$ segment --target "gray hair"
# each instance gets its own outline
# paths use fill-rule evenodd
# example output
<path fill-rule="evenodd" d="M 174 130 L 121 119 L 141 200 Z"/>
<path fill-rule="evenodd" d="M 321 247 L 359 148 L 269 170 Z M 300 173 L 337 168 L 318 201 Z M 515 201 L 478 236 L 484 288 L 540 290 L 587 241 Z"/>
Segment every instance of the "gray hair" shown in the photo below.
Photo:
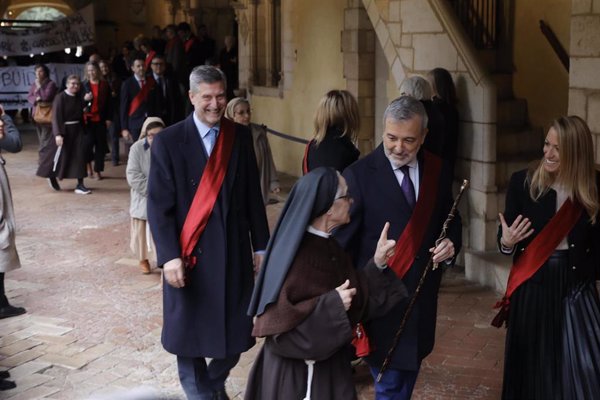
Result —
<path fill-rule="evenodd" d="M 224 88 L 225 90 L 227 84 L 225 75 L 220 69 L 213 66 L 202 65 L 194 68 L 190 74 L 189 80 L 190 86 L 190 90 L 192 93 L 196 93 L 198 89 L 199 84 L 204 83 L 212 84 L 218 82 L 223 82 Z"/>
<path fill-rule="evenodd" d="M 404 79 L 400 87 L 400 91 L 401 95 L 408 95 L 413 97 L 419 100 L 431 100 L 433 96 L 433 93 L 431 85 L 428 80 L 421 76 L 416 75 Z"/>
<path fill-rule="evenodd" d="M 428 122 L 428 117 L 424 106 L 420 101 L 409 95 L 405 95 L 397 98 L 390 103 L 384 112 L 383 123 L 385 125 L 387 119 L 389 119 L 400 122 L 410 120 L 417 116 L 420 116 L 422 120 L 422 128 L 423 132 L 427 128 Z"/>

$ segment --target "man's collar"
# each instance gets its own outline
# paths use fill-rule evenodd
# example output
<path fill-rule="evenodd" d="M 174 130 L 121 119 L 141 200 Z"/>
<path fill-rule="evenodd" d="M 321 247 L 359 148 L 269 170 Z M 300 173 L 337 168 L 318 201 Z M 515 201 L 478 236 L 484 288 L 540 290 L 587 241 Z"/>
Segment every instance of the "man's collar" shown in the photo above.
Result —
<path fill-rule="evenodd" d="M 218 123 L 213 126 L 209 126 L 200 121 L 195 112 L 192 113 L 194 123 L 196 126 L 202 138 L 204 138 L 210 129 L 215 128 L 218 130 L 220 129 L 220 123 Z"/>

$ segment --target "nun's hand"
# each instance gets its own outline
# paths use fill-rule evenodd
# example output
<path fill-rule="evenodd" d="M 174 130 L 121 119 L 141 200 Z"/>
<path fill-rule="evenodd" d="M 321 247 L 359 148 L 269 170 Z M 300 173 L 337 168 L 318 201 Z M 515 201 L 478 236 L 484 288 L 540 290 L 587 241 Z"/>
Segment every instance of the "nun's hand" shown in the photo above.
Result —
<path fill-rule="evenodd" d="M 395 240 L 388 239 L 388 233 L 390 225 L 388 221 L 384 226 L 377 244 L 377 246 L 374 257 L 374 262 L 378 267 L 382 267 L 387 264 L 388 260 L 393 256 L 396 244 Z"/>
<path fill-rule="evenodd" d="M 349 288 L 350 284 L 349 280 L 347 279 L 343 284 L 335 289 L 338 293 L 343 303 L 344 307 L 345 310 L 348 311 L 351 305 L 352 300 L 353 296 L 357 293 L 355 288 Z"/>

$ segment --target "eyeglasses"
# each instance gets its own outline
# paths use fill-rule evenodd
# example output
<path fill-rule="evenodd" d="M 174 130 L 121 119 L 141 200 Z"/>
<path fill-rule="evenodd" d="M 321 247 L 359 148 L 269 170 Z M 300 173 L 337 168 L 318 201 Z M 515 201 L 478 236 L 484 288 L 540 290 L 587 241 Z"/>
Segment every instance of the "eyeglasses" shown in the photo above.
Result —
<path fill-rule="evenodd" d="M 350 194 L 348 193 L 344 194 L 346 195 L 339 196 L 334 198 L 334 201 L 340 199 L 344 199 L 349 201 L 353 199 L 352 198 Z"/>

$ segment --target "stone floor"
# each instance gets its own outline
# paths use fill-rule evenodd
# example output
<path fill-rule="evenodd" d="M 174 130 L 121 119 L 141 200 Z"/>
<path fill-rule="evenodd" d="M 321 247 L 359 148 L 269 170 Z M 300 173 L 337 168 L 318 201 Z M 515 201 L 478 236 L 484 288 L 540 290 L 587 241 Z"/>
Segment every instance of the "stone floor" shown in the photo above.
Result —
<path fill-rule="evenodd" d="M 160 344 L 161 316 L 160 272 L 156 271 L 149 275 L 141 275 L 129 250 L 128 188 L 124 176 L 124 166 L 107 166 L 104 181 L 85 180 L 94 193 L 88 196 L 73 194 L 75 181 L 63 181 L 60 194 L 51 190 L 44 179 L 35 177 L 37 140 L 34 132 L 22 127 L 25 149 L 19 154 L 3 154 L 11 180 L 18 226 L 17 244 L 23 268 L 6 274 L 7 294 L 14 305 L 27 307 L 28 314 L 0 321 L 0 370 L 8 369 L 18 386 L 13 390 L 0 392 L 0 399 L 127 399 L 151 393 L 149 398 L 182 399 L 183 395 L 178 383 L 174 357 L 163 350 Z M 491 306 L 498 295 L 489 290 L 465 281 L 458 270 L 446 274 L 440 294 L 437 340 L 433 353 L 425 359 L 414 393 L 413 399 L 497 399 L 500 395 L 504 331 L 489 326 L 493 313 Z M 256 346 L 244 355 L 228 381 L 227 389 L 232 398 L 242 399 L 247 375 L 257 351 Z M 373 399 L 373 388 L 365 366 L 357 367 L 356 379 L 360 399 Z M 281 202 L 268 206 L 269 219 L 273 225 L 282 206 Z M 283 182 L 288 189 L 293 180 L 286 178 Z"/>

